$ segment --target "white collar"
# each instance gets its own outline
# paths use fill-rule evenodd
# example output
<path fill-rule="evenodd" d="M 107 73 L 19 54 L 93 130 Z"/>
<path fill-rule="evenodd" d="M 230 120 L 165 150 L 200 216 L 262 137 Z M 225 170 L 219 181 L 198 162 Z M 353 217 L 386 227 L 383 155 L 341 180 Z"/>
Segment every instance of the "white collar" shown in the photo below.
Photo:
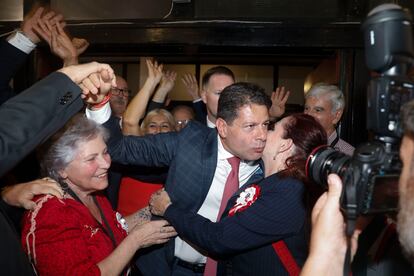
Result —
<path fill-rule="evenodd" d="M 207 115 L 206 119 L 207 125 L 209 128 L 215 128 L 216 127 L 215 123 L 211 122 L 208 117 Z"/>
<path fill-rule="evenodd" d="M 227 151 L 224 147 L 222 143 L 221 139 L 219 135 L 217 135 L 218 143 L 218 154 L 217 156 L 218 160 L 222 160 L 230 158 L 234 156 L 234 155 Z"/>

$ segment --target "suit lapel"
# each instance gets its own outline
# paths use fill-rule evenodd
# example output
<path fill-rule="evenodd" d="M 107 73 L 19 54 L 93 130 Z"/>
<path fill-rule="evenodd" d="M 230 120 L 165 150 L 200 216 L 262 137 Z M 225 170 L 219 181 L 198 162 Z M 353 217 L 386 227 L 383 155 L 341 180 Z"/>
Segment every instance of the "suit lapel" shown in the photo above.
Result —
<path fill-rule="evenodd" d="M 202 168 L 200 168 L 202 171 L 201 187 L 200 196 L 198 197 L 199 201 L 197 203 L 197 210 L 200 208 L 206 197 L 212 183 L 217 165 L 218 146 L 217 145 L 218 141 L 217 140 L 217 132 L 214 128 L 208 135 L 207 141 L 204 146 L 202 150 Z"/>

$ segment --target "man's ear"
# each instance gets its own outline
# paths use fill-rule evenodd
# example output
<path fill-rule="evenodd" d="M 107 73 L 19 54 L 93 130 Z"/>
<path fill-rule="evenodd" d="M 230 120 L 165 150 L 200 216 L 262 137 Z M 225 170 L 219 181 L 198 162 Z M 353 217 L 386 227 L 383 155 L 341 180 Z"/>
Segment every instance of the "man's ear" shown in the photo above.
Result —
<path fill-rule="evenodd" d="M 335 112 L 333 122 L 331 122 L 335 125 L 339 122 L 341 118 L 343 113 L 343 109 L 339 109 Z"/>
<path fill-rule="evenodd" d="M 226 138 L 227 134 L 227 127 L 228 127 L 227 123 L 224 119 L 220 118 L 217 118 L 216 121 L 216 127 L 219 134 L 221 138 Z"/>
<path fill-rule="evenodd" d="M 208 92 L 204 89 L 206 88 L 201 88 L 200 93 L 201 98 L 204 103 L 206 104 L 207 102 L 206 93 Z"/>

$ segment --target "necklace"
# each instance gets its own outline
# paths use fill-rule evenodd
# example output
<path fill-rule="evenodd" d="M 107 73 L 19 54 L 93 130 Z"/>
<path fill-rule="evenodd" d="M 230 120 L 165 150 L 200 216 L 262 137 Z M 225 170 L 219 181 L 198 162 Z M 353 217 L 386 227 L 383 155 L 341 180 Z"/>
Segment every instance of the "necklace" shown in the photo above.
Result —
<path fill-rule="evenodd" d="M 100 225 L 105 234 L 109 237 L 115 250 L 117 243 L 115 239 L 114 234 L 105 216 L 95 195 L 92 195 L 94 203 L 95 203 L 98 209 L 101 216 L 102 221 L 105 225 L 105 226 L 99 222 L 95 217 L 95 219 L 99 225 Z M 58 181 L 59 184 L 65 193 L 69 194 L 71 196 L 77 201 L 86 207 L 85 205 L 73 190 L 69 187 L 67 183 L 62 181 Z"/>

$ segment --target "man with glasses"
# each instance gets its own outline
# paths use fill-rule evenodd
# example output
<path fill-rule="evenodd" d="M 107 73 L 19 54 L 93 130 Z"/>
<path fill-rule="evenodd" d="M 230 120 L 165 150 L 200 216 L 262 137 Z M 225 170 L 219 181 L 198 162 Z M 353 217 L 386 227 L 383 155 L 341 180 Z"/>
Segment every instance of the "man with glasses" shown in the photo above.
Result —
<path fill-rule="evenodd" d="M 115 116 L 119 118 L 122 118 L 123 114 L 125 111 L 127 107 L 129 100 L 130 90 L 128 89 L 128 85 L 125 79 L 119 76 L 116 76 L 116 82 L 117 86 L 116 88 L 112 88 L 110 94 L 111 92 L 110 105 L 114 116 Z"/>
<path fill-rule="evenodd" d="M 193 108 L 185 105 L 177 105 L 172 111 L 172 115 L 173 115 L 176 122 L 176 131 L 179 131 L 187 125 L 189 121 L 194 119 L 195 116 Z"/>

